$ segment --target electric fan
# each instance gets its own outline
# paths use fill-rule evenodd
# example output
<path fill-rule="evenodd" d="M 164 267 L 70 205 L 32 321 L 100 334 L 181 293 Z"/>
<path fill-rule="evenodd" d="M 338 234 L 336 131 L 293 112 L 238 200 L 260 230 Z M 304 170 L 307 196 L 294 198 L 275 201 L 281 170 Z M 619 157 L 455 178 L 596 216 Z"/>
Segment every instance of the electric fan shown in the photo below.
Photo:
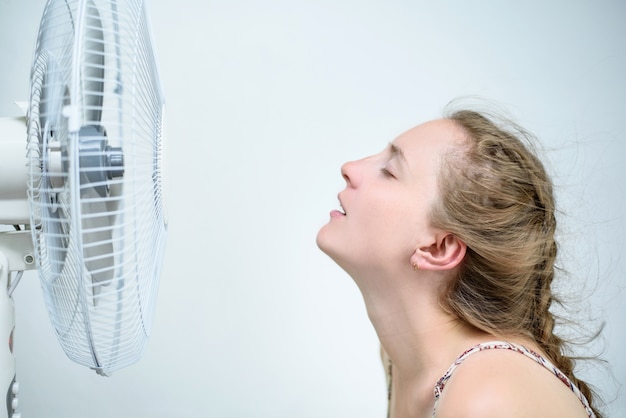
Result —
<path fill-rule="evenodd" d="M 0 366 L 0 388 L 6 395 L 6 417 L 18 416 L 13 350 L 14 308 L 11 295 L 24 269 L 37 268 L 49 316 L 61 346 L 70 359 L 103 375 L 133 364 L 141 357 L 149 336 L 154 312 L 167 228 L 163 202 L 163 101 L 144 0 L 48 0 L 41 20 L 31 72 L 30 98 L 25 117 L 0 119 L 0 224 L 13 225 L 15 230 L 0 232 Z"/>

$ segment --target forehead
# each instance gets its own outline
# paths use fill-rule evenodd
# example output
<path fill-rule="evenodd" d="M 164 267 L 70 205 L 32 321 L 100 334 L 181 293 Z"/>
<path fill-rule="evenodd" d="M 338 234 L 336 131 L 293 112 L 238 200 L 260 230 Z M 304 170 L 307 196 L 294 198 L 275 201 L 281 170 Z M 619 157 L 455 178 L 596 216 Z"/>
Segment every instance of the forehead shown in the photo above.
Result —
<path fill-rule="evenodd" d="M 439 197 L 439 178 L 444 157 L 454 150 L 462 147 L 464 136 L 462 129 L 451 120 L 436 120 L 421 124 L 409 130 L 396 138 L 392 144 L 402 151 L 404 157 L 406 170 L 400 178 L 410 189 L 410 201 L 430 208 Z M 413 198 L 420 195 L 419 199 Z"/>
<path fill-rule="evenodd" d="M 419 125 L 407 131 L 396 138 L 392 143 L 397 147 L 402 150 L 409 162 L 422 159 L 420 157 L 427 157 L 431 160 L 438 161 L 448 152 L 460 147 L 463 141 L 464 135 L 463 131 L 454 121 L 442 119 L 427 122 Z"/>

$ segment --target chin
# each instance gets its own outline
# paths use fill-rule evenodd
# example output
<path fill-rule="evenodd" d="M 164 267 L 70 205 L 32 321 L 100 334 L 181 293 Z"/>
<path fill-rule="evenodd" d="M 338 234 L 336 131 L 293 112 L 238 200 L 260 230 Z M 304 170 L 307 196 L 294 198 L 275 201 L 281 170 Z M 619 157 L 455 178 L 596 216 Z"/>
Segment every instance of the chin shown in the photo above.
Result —
<path fill-rule="evenodd" d="M 319 249 L 335 262 L 337 265 L 352 277 L 352 273 L 355 271 L 354 258 L 352 252 L 354 250 L 353 245 L 347 243 L 344 235 L 336 229 L 329 223 L 320 228 L 316 237 L 316 243 Z"/>
<path fill-rule="evenodd" d="M 327 223 L 319 230 L 316 239 L 316 243 L 319 249 L 330 257 L 335 261 L 336 251 L 334 250 L 337 246 L 332 237 L 332 233 L 329 229 L 329 225 Z"/>
<path fill-rule="evenodd" d="M 327 229 L 328 225 L 324 225 L 318 232 L 316 238 L 316 243 L 319 249 L 328 255 L 331 255 L 327 252 L 329 245 L 328 240 L 328 233 Z"/>
<path fill-rule="evenodd" d="M 345 265 L 346 265 L 345 253 L 346 247 L 345 245 L 342 246 L 332 239 L 328 231 L 323 226 L 317 234 L 316 243 L 319 249 L 328 256 L 340 267 L 347 272 Z"/>

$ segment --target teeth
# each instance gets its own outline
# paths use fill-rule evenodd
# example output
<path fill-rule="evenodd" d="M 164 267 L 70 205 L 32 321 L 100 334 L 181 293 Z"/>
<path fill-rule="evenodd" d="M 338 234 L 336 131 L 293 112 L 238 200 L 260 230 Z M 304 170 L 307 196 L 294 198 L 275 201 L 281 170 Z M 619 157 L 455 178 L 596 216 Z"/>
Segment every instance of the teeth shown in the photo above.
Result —
<path fill-rule="evenodd" d="M 341 199 L 339 193 L 337 196 L 338 203 L 339 202 L 340 211 L 343 215 L 347 215 L 346 214 L 344 207 L 342 205 Z"/>

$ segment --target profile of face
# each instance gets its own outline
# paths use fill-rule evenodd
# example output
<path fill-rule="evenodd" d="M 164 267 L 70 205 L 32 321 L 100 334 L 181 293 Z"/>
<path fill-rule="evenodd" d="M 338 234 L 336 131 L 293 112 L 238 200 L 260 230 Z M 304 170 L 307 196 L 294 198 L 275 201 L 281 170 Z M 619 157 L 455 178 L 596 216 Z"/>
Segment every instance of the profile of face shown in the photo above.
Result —
<path fill-rule="evenodd" d="M 460 128 L 451 120 L 435 120 L 420 125 L 404 133 L 393 141 L 381 153 L 356 161 L 343 164 L 341 171 L 347 187 L 337 195 L 342 209 L 331 211 L 329 222 L 320 229 L 317 238 L 318 246 L 353 277 L 363 271 L 385 273 L 400 269 L 410 269 L 414 263 L 427 263 L 434 260 L 421 259 L 441 250 L 450 237 L 446 233 L 433 227 L 430 221 L 431 209 L 439 197 L 438 184 L 442 159 L 452 147 L 458 147 L 463 134 Z"/>

